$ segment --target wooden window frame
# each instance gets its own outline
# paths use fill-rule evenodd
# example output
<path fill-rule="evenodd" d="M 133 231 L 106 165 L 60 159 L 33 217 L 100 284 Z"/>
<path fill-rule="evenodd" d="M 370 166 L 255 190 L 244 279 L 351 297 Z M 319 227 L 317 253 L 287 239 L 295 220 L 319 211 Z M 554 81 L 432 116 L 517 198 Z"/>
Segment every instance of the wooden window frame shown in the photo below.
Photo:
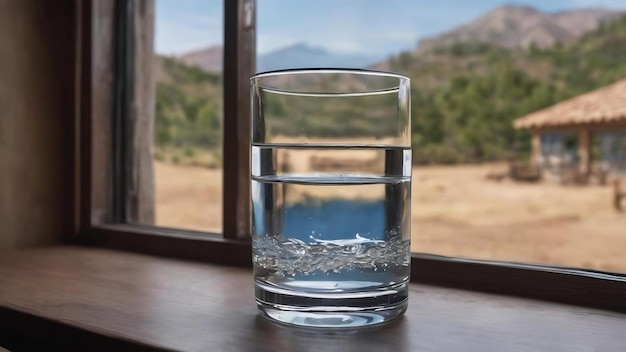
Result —
<path fill-rule="evenodd" d="M 79 60 L 77 96 L 80 106 L 76 124 L 76 177 L 80 180 L 75 201 L 75 243 L 125 250 L 153 255 L 237 266 L 251 266 L 249 186 L 249 76 L 254 73 L 255 49 L 255 0 L 224 0 L 224 78 L 224 104 L 223 185 L 229 196 L 223 198 L 223 236 L 200 232 L 115 223 L 114 205 L 115 197 L 114 177 L 123 177 L 115 163 L 115 132 L 111 120 L 120 104 L 115 98 L 120 88 L 120 80 L 116 78 L 116 32 L 120 27 L 114 10 L 133 0 L 102 1 L 92 0 L 79 1 L 79 8 L 77 56 Z M 411 281 L 442 286 L 525 297 L 564 303 L 626 312 L 626 275 L 526 264 L 454 258 L 414 253 L 411 260 Z"/>

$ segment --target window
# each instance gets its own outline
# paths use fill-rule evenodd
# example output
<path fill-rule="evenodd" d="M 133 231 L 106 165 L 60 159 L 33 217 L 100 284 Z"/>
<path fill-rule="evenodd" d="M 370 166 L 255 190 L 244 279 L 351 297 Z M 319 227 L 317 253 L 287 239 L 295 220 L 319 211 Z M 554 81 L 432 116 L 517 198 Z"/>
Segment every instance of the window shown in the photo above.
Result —
<path fill-rule="evenodd" d="M 581 195 L 601 206 L 594 193 L 611 195 L 609 188 L 597 186 L 566 189 L 557 184 L 518 183 L 502 175 L 508 164 L 491 162 L 505 158 L 531 159 L 537 139 L 529 131 L 509 128 L 514 118 L 524 115 L 532 107 L 545 105 L 582 92 L 581 88 L 564 93 L 553 87 L 542 87 L 539 78 L 507 67 L 510 52 L 488 45 L 436 47 L 422 58 L 415 47 L 415 38 L 445 30 L 441 20 L 453 4 L 434 4 L 429 14 L 406 8 L 414 5 L 404 2 L 374 3 L 366 14 L 359 14 L 360 5 L 351 10 L 338 3 L 306 3 L 304 9 L 294 10 L 295 4 L 264 1 L 242 0 L 206 4 L 212 11 L 223 6 L 223 78 L 183 61 L 179 52 L 167 59 L 172 71 L 196 83 L 163 89 L 201 98 L 220 96 L 220 101 L 210 100 L 212 107 L 200 106 L 206 113 L 206 136 L 200 133 L 198 141 L 211 137 L 201 152 L 185 150 L 187 138 L 178 146 L 170 130 L 149 125 L 165 122 L 177 132 L 192 114 L 181 114 L 184 98 L 178 97 L 164 106 L 173 115 L 158 122 L 158 74 L 154 74 L 154 44 L 149 38 L 159 35 L 160 21 L 172 21 L 170 16 L 159 17 L 159 2 L 122 0 L 115 2 L 90 2 L 84 8 L 83 83 L 87 87 L 82 103 L 81 142 L 90 147 L 81 151 L 81 222 L 86 241 L 99 245 L 168 256 L 246 266 L 250 264 L 249 225 L 249 78 L 255 71 L 255 65 L 262 69 L 284 68 L 289 63 L 266 58 L 285 47 L 325 57 L 324 66 L 356 66 L 398 71 L 412 76 L 414 117 L 413 250 L 436 255 L 414 254 L 412 261 L 412 279 L 448 285 L 588 304 L 590 298 L 577 295 L 579 285 L 605 293 L 604 307 L 619 303 L 619 295 L 610 282 L 624 281 L 616 275 L 597 276 L 591 272 L 480 261 L 488 259 L 624 271 L 621 267 L 603 267 L 591 262 L 566 262 L 573 258 L 564 248 L 566 233 L 560 232 L 553 252 L 562 262 L 537 257 L 534 245 L 546 239 L 532 234 L 533 229 L 556 227 L 561 220 L 573 219 L 558 212 L 515 235 L 508 232 L 527 225 L 512 216 L 522 206 L 531 222 L 542 203 L 520 204 L 520 198 L 550 190 L 549 200 L 559 202 L 556 193 L 573 192 L 562 203 L 568 206 Z M 210 149 L 215 161 L 221 155 L 223 195 L 218 195 L 222 210 L 221 229 L 187 221 L 159 218 L 159 207 L 172 206 L 167 199 L 159 204 L 159 166 L 199 171 L 197 178 L 185 183 L 174 176 L 180 187 L 210 186 L 209 167 L 192 159 Z M 334 48 L 322 46 L 334 37 L 320 30 L 317 41 L 305 42 L 299 35 L 313 30 L 294 18 L 305 10 L 313 22 L 329 19 L 322 16 L 330 12 L 351 26 L 353 37 L 337 34 L 338 41 L 358 43 L 339 55 L 328 55 Z M 564 60 L 568 57 L 552 50 L 572 50 L 558 44 L 549 48 L 531 45 L 525 53 L 541 67 L 543 60 Z M 590 252 L 598 255 L 608 248 L 615 258 L 621 240 L 615 231 L 609 243 L 594 241 Z M 453 24 L 473 19 L 486 9 L 476 8 L 460 10 Z M 207 217 L 221 217 L 205 203 L 192 203 L 195 210 Z M 423 22 L 399 19 L 388 14 L 415 13 Z M 455 58 L 476 56 L 490 64 L 461 59 L 463 69 L 460 73 Z M 505 70 L 487 78 L 477 74 L 492 66 Z M 558 70 L 549 77 L 565 81 L 577 79 Z M 285 23 L 278 23 L 268 14 L 285 10 Z M 414 25 L 428 22 L 433 33 L 419 32 Z M 175 5 L 177 11 L 190 11 L 194 2 Z M 141 198 L 142 190 L 150 192 L 150 176 L 155 182 L 151 197 Z M 525 103 L 512 106 L 503 97 L 509 95 Z M 600 75 L 594 83 L 610 81 L 611 75 Z M 185 36 L 173 35 L 186 51 Z M 610 218 L 619 225 L 623 218 L 611 212 Z M 622 150 L 612 142 L 602 142 L 611 150 Z M 440 257 L 436 254 L 477 259 L 471 260 Z M 198 49 L 219 41 L 198 42 Z M 434 84 L 442 90 L 426 90 L 427 84 Z M 595 33 L 611 32 L 603 24 Z M 219 137 L 223 147 L 212 150 Z M 497 201 L 487 204 L 484 197 L 494 197 Z M 491 123 L 480 125 L 478 115 Z M 191 190 L 188 197 L 204 197 Z M 196 91 L 197 82 L 208 85 Z M 592 222 L 580 229 L 594 229 Z M 374 18 L 386 22 L 378 27 Z M 185 133 L 193 134 L 199 131 L 190 128 Z M 475 165 L 457 165 L 461 160 Z M 154 176 L 145 171 L 154 166 Z M 152 88 L 156 96 L 144 94 Z M 327 9 L 318 13 L 312 6 Z M 470 109 L 472 118 L 461 112 Z M 292 38 L 273 37 L 281 33 Z M 207 229 L 222 235 L 208 235 Z M 289 31 L 280 28 L 289 24 Z"/>
<path fill-rule="evenodd" d="M 223 165 L 220 177 L 212 178 L 229 190 L 227 198 L 218 195 L 209 199 L 213 206 L 223 209 L 221 216 L 221 231 L 205 232 L 211 228 L 185 223 L 159 225 L 157 194 L 159 180 L 154 177 L 155 156 L 157 169 L 160 162 L 174 164 L 174 156 L 195 156 L 195 151 L 168 150 L 157 143 L 172 142 L 176 134 L 154 128 L 158 108 L 164 108 L 175 116 L 165 122 L 177 132 L 188 123 L 202 114 L 182 114 L 187 101 L 178 97 L 158 107 L 155 98 L 158 83 L 154 68 L 162 68 L 154 56 L 155 12 L 159 11 L 154 1 L 121 0 L 114 2 L 88 1 L 82 9 L 82 83 L 80 134 L 80 164 L 81 192 L 79 225 L 83 240 L 93 244 L 140 251 L 147 253 L 246 266 L 250 263 L 249 233 L 248 152 L 246 135 L 240 135 L 239 130 L 248 130 L 249 101 L 248 78 L 253 72 L 253 61 L 244 57 L 254 57 L 253 24 L 238 23 L 241 12 L 254 20 L 253 2 L 195 3 L 202 8 L 224 12 L 216 19 L 223 22 L 223 71 L 226 76 L 239 79 L 217 80 L 220 84 L 214 85 L 217 75 L 200 72 L 197 67 L 170 61 L 168 73 L 205 85 L 196 90 L 195 84 L 166 86 L 166 92 L 183 93 L 206 112 L 209 122 L 214 122 L 217 115 L 219 124 L 207 124 L 206 132 L 213 147 L 217 138 L 224 144 L 216 147 L 212 154 L 230 162 Z M 216 88 L 224 92 L 218 101 L 205 99 Z M 220 218 L 219 211 L 205 210 L 206 217 Z M 208 166 L 189 165 L 188 167 L 211 171 Z M 188 128 L 182 132 L 192 134 L 195 130 Z M 221 42 L 220 35 L 211 37 Z"/>
<path fill-rule="evenodd" d="M 626 156 L 619 148 L 619 139 L 626 130 L 624 125 L 596 123 L 582 129 L 574 124 L 540 126 L 542 154 L 535 164 L 531 163 L 532 137 L 529 127 L 515 127 L 516 119 L 624 78 L 625 51 L 615 52 L 604 40 L 626 40 L 622 30 L 626 21 L 615 9 L 591 9 L 527 0 L 513 6 L 504 1 L 483 2 L 471 8 L 459 1 L 446 0 L 435 3 L 396 1 L 362 3 L 358 1 L 320 1 L 303 3 L 258 0 L 258 71 L 306 66 L 374 68 L 402 73 L 412 78 L 413 170 L 412 195 L 412 250 L 417 253 L 432 253 L 448 256 L 582 268 L 612 272 L 626 272 L 626 257 L 617 249 L 626 247 L 626 217 L 614 209 L 612 182 L 622 177 L 621 162 Z M 590 99 L 582 97 L 583 102 L 561 108 L 546 119 L 558 120 Z M 600 94 L 590 98 L 602 102 L 593 111 L 611 110 L 611 94 Z M 335 155 L 334 163 L 357 162 L 356 156 Z M 588 170 L 580 170 L 586 152 L 591 159 Z M 581 146 L 587 142 L 584 132 L 592 135 L 588 153 Z M 283 123 L 284 134 L 289 134 L 289 123 Z"/>
<path fill-rule="evenodd" d="M 143 94 L 154 95 L 154 129 L 152 145 L 144 149 L 129 150 L 131 159 L 152 151 L 153 182 L 154 188 L 139 196 L 137 206 L 151 212 L 150 216 L 127 220 L 141 224 L 218 233 L 222 232 L 222 171 L 223 159 L 222 146 L 223 106 L 222 102 L 223 44 L 223 4 L 221 0 L 205 1 L 188 1 L 156 0 L 154 22 L 154 60 L 151 74 L 154 81 L 154 91 L 144 91 Z M 150 161 L 139 167 L 147 169 Z"/>

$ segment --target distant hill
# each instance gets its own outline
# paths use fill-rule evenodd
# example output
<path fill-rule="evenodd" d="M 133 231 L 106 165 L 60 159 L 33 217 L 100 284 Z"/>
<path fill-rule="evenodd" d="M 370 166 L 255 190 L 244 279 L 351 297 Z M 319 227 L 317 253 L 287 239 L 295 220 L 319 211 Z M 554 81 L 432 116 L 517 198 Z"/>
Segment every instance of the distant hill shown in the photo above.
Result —
<path fill-rule="evenodd" d="M 261 55 L 257 61 L 257 71 L 261 72 L 271 70 L 306 67 L 325 67 L 348 68 L 363 68 L 374 63 L 382 58 L 381 56 L 354 54 L 347 54 L 335 53 L 319 47 L 313 47 L 303 43 L 299 43 Z"/>
<path fill-rule="evenodd" d="M 259 56 L 257 60 L 257 72 L 273 70 L 293 68 L 308 67 L 364 68 L 382 59 L 382 55 L 377 56 L 371 55 L 349 54 L 335 53 L 325 49 L 317 47 L 313 47 L 303 43 L 299 43 L 270 52 Z M 208 48 L 193 51 L 182 55 L 177 59 L 188 66 L 196 66 L 208 72 L 221 72 L 223 64 L 223 46 L 213 46 Z"/>
<path fill-rule="evenodd" d="M 415 54 L 421 54 L 457 43 L 479 42 L 497 45 L 507 48 L 528 47 L 532 44 L 544 48 L 559 43 L 569 43 L 586 33 L 595 29 L 602 23 L 620 16 L 619 12 L 602 9 L 584 9 L 553 13 L 544 13 L 531 7 L 510 5 L 497 8 L 469 23 L 460 26 L 445 33 L 419 41 Z M 387 69 L 387 65 L 380 61 L 386 55 L 347 54 L 333 52 L 320 47 L 314 47 L 304 43 L 298 43 L 258 56 L 257 61 L 257 72 L 301 67 L 374 68 Z M 182 54 L 178 59 L 187 65 L 199 67 L 206 71 L 218 73 L 222 71 L 223 61 L 223 47 L 218 45 Z"/>
<path fill-rule="evenodd" d="M 196 66 L 201 68 L 206 71 L 211 72 L 221 72 L 223 65 L 223 47 L 218 45 L 190 52 L 183 55 L 179 57 L 179 60 L 187 65 L 192 66 Z"/>
<path fill-rule="evenodd" d="M 177 58 L 156 56 L 153 65 L 157 83 L 156 92 L 155 146 L 159 149 L 182 148 L 188 147 L 217 148 L 221 145 L 222 87 L 221 74 L 206 71 L 196 66 L 187 65 Z"/>
<path fill-rule="evenodd" d="M 626 77 L 626 14 L 604 23 L 567 44 L 546 47 L 510 48 L 478 41 L 458 43 L 438 47 L 426 56 L 407 51 L 385 62 L 389 70 L 402 73 L 412 78 L 412 136 L 415 162 L 471 162 L 507 158 L 528 152 L 530 146 L 528 132 L 513 129 L 512 121 L 517 118 L 575 96 L 606 85 Z"/>
<path fill-rule="evenodd" d="M 530 149 L 528 131 L 513 130 L 512 121 L 516 118 L 626 77 L 626 15 L 600 24 L 596 29 L 579 34 L 568 43 L 544 47 L 538 46 L 507 46 L 478 40 L 438 45 L 426 54 L 419 54 L 411 49 L 382 62 L 377 67 L 411 76 L 413 161 L 420 163 L 460 163 L 503 159 L 522 156 Z M 158 83 L 156 137 L 157 146 L 163 148 L 218 148 L 221 143 L 221 116 L 222 90 L 220 74 L 207 72 L 195 66 L 188 65 L 175 58 L 160 58 L 155 69 Z M 331 133 L 356 134 L 361 132 L 384 131 L 377 119 L 385 115 L 374 106 L 346 106 L 339 103 L 327 106 L 282 104 L 277 100 L 271 110 L 284 116 L 279 125 L 271 126 L 277 134 L 286 135 L 299 131 L 299 126 L 305 116 L 311 136 L 327 136 Z M 339 129 L 335 117 L 338 110 L 345 115 L 358 115 Z M 566 23 L 582 13 L 570 12 L 552 15 Z M 331 83 L 335 88 L 339 82 L 311 81 L 312 87 L 321 89 Z M 535 12 L 526 8 L 529 17 Z M 577 20 L 583 28 L 585 21 Z"/>
<path fill-rule="evenodd" d="M 512 123 L 514 119 L 626 77 L 626 15 L 602 24 L 596 29 L 586 33 L 567 44 L 555 45 L 543 48 L 538 46 L 510 48 L 480 41 L 456 42 L 437 48 L 427 55 L 420 55 L 407 51 L 386 61 L 388 70 L 401 73 L 411 78 L 412 129 L 413 159 L 415 163 L 469 163 L 523 157 L 529 152 L 530 142 L 528 131 L 514 129 Z M 277 135 L 287 135 L 300 132 L 304 124 L 310 136 L 356 135 L 381 133 L 384 137 L 387 125 L 376 119 L 390 115 L 375 105 L 346 106 L 339 100 L 330 100 L 322 104 L 287 104 L 278 97 L 273 101 L 267 101 L 268 111 L 284 117 L 275 126 L 265 126 Z M 338 83 L 320 80 L 310 83 L 312 90 L 330 86 L 336 87 Z M 339 126 L 336 117 L 339 112 L 345 117 Z"/>
<path fill-rule="evenodd" d="M 578 38 L 585 33 L 595 29 L 603 22 L 618 17 L 619 12 L 602 9 L 585 9 L 554 13 L 546 13 L 527 6 L 506 5 L 495 9 L 469 23 L 460 26 L 440 35 L 418 41 L 417 53 L 429 52 L 435 48 L 448 46 L 455 43 L 476 42 L 481 42 L 509 48 L 528 47 L 534 44 L 539 47 L 545 48 L 560 43 L 568 43 Z"/>

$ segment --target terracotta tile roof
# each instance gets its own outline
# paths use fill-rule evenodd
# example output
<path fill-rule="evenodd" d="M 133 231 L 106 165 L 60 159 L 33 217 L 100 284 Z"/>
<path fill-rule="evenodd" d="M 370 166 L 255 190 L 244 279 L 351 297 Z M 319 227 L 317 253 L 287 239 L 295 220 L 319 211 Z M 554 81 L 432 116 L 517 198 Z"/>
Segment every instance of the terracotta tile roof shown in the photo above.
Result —
<path fill-rule="evenodd" d="M 612 84 L 567 100 L 517 119 L 514 122 L 514 128 L 537 128 L 561 126 L 585 124 L 598 124 L 621 121 L 626 121 L 626 78 Z"/>

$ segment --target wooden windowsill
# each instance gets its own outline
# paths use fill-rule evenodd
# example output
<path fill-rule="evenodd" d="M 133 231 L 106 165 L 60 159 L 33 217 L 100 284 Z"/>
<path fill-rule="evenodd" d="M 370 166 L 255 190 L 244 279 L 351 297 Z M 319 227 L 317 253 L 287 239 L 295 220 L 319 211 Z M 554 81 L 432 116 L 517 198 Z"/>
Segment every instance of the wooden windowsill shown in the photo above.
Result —
<path fill-rule="evenodd" d="M 325 331 L 297 329 L 273 324 L 260 317 L 254 304 L 252 281 L 250 270 L 165 259 L 109 250 L 79 247 L 60 246 L 7 253 L 0 255 L 0 346 L 11 350 L 16 343 L 30 343 L 90 351 L 104 350 L 265 351 L 443 351 L 449 350 L 480 351 L 622 351 L 626 345 L 626 314 L 502 296 L 415 284 L 411 284 L 410 305 L 405 317 L 389 325 L 360 331 Z"/>

